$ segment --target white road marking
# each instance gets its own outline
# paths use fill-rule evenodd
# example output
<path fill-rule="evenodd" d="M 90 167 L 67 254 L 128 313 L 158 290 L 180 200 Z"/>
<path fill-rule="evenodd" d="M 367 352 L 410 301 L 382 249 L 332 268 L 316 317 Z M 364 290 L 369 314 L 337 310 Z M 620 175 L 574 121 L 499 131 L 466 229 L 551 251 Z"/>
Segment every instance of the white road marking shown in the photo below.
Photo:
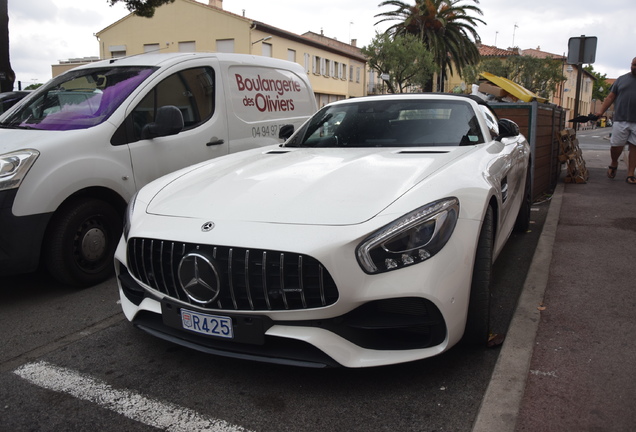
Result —
<path fill-rule="evenodd" d="M 218 432 L 250 432 L 242 427 L 230 424 L 222 420 L 205 417 L 190 409 L 152 399 L 135 392 L 115 389 L 106 383 L 99 380 L 72 370 L 56 366 L 42 361 L 26 364 L 12 372 L 31 383 L 50 390 L 69 394 L 79 399 L 89 401 L 126 417 L 166 431 L 181 432 L 201 431 Z"/>

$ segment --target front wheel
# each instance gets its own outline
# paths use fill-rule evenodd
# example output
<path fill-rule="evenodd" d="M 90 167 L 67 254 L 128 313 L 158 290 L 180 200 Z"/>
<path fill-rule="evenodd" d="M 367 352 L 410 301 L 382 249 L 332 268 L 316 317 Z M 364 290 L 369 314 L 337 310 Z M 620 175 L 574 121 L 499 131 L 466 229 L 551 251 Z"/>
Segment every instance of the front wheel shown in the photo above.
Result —
<path fill-rule="evenodd" d="M 473 271 L 467 321 L 463 339 L 464 342 L 470 345 L 484 345 L 487 343 L 490 331 L 491 285 L 492 263 L 493 259 L 494 225 L 494 215 L 492 207 L 489 206 L 486 212 L 478 241 Z"/>
<path fill-rule="evenodd" d="M 46 238 L 43 257 L 47 269 L 52 276 L 62 283 L 75 286 L 84 287 L 95 285 L 111 277 L 114 272 L 113 259 L 116 247 L 122 232 L 122 222 L 121 217 L 111 205 L 104 201 L 97 199 L 83 199 L 70 202 L 59 209 L 53 217 Z"/>

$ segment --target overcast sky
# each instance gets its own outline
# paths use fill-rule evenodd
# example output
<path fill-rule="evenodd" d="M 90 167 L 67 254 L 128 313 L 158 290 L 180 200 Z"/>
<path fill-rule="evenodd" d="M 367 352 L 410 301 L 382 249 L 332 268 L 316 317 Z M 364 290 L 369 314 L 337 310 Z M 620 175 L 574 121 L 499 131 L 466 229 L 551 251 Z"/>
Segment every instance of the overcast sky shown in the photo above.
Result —
<path fill-rule="evenodd" d="M 584 0 L 557 2 L 553 0 L 481 0 L 479 4 L 486 24 L 477 28 L 483 44 L 506 48 L 517 45 L 520 49 L 537 48 L 554 54 L 567 55 L 569 38 L 585 35 L 598 37 L 594 69 L 612 78 L 628 72 L 632 58 L 636 57 L 636 27 L 634 23 L 636 4 L 633 0 L 607 0 L 603 2 Z M 34 82 L 44 82 L 51 78 L 51 65 L 66 59 L 99 55 L 99 46 L 94 34 L 128 14 L 124 6 L 109 7 L 107 0 L 8 0 L 9 10 L 10 52 L 12 67 L 23 87 Z M 374 25 L 378 20 L 375 15 L 393 8 L 377 8 L 382 0 L 324 0 L 313 2 L 294 0 L 223 0 L 225 10 L 298 34 L 311 31 L 344 41 L 356 38 L 358 47 L 369 44 L 376 31 L 384 31 L 390 24 Z M 470 0 L 464 0 L 462 4 L 475 4 Z"/>

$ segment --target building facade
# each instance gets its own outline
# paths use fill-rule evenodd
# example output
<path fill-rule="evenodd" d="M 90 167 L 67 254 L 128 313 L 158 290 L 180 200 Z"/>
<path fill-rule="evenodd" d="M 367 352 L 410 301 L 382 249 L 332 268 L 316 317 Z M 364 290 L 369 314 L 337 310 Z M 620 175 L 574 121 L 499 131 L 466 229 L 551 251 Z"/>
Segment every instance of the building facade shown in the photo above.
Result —
<path fill-rule="evenodd" d="M 366 95 L 366 61 L 359 48 L 310 32 L 303 35 L 298 35 L 249 18 L 225 11 L 222 7 L 222 1 L 210 0 L 208 4 L 193 0 L 176 0 L 157 8 L 153 17 L 149 19 L 131 14 L 96 33 L 100 50 L 100 58 L 105 59 L 151 52 L 226 52 L 267 56 L 296 62 L 304 67 L 310 79 L 319 107 L 337 100 Z"/>

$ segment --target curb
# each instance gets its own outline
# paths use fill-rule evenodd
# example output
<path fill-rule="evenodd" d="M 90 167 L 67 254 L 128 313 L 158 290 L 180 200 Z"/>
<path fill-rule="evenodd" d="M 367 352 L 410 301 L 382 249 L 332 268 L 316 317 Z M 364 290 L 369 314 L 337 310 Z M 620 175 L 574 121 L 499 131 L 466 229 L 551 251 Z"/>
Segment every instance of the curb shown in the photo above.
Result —
<path fill-rule="evenodd" d="M 540 319 L 540 312 L 537 308 L 542 303 L 548 280 L 554 242 L 562 204 L 564 184 L 561 180 L 556 186 L 539 240 L 511 323 L 492 375 L 471 432 L 514 432 L 525 389 Z"/>

